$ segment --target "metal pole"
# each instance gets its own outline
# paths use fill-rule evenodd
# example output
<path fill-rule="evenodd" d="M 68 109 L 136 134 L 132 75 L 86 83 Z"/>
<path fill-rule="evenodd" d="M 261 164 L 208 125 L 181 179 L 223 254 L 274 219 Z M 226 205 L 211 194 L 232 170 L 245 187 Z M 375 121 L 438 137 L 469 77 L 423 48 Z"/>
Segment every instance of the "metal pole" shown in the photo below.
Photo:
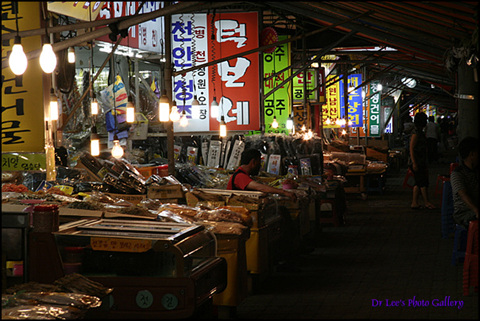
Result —
<path fill-rule="evenodd" d="M 165 86 L 166 94 L 169 100 L 172 101 L 172 73 L 171 50 L 171 15 L 167 13 L 164 17 L 165 21 L 165 29 L 164 33 L 165 45 L 165 55 L 164 82 Z M 168 167 L 168 171 L 170 175 L 175 175 L 174 148 L 174 142 L 173 123 L 170 119 L 169 121 L 165 123 L 165 127 L 167 134 L 167 151 Z M 168 2 L 165 3 L 165 9 L 171 4 Z"/>

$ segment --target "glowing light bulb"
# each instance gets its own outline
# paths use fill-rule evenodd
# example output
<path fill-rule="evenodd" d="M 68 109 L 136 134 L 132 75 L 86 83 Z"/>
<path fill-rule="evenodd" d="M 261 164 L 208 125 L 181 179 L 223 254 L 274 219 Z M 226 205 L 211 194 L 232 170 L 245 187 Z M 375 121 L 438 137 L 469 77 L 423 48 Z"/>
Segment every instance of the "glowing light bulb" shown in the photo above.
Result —
<path fill-rule="evenodd" d="M 159 100 L 159 104 L 158 108 L 159 114 L 159 121 L 162 122 L 167 122 L 169 121 L 170 107 L 170 103 L 168 98 L 166 95 L 166 93 L 163 93 Z"/>
<path fill-rule="evenodd" d="M 346 131 L 344 128 L 342 131 L 342 135 L 346 135 Z"/>
<path fill-rule="evenodd" d="M 58 98 L 55 94 L 53 88 L 51 89 L 50 100 L 50 113 L 49 111 L 50 119 L 51 121 L 58 120 Z"/>
<path fill-rule="evenodd" d="M 293 129 L 294 123 L 292 118 L 290 117 L 289 117 L 286 122 L 286 128 L 289 130 Z"/>
<path fill-rule="evenodd" d="M 212 102 L 211 105 L 211 118 L 218 118 L 219 112 L 219 105 L 217 101 L 216 102 L 216 97 L 214 97 Z"/>
<path fill-rule="evenodd" d="M 185 110 L 182 113 L 182 114 L 179 125 L 182 127 L 186 127 L 188 125 L 188 121 L 187 116 Z"/>
<path fill-rule="evenodd" d="M 73 47 L 69 47 L 68 50 L 68 62 L 71 63 L 75 63 L 75 51 Z"/>
<path fill-rule="evenodd" d="M 22 75 L 25 71 L 27 67 L 28 63 L 28 61 L 23 49 L 23 47 L 21 44 L 21 39 L 19 36 L 15 36 L 14 44 L 12 48 L 12 52 L 10 53 L 9 60 L 9 64 L 10 68 L 15 75 Z"/>
<path fill-rule="evenodd" d="M 222 137 L 226 137 L 227 135 L 227 131 L 226 124 L 224 118 L 224 116 L 221 116 L 220 127 L 220 131 L 219 136 Z"/>
<path fill-rule="evenodd" d="M 193 99 L 191 104 L 192 108 L 192 119 L 200 119 L 200 104 L 198 100 L 196 94 Z"/>
<path fill-rule="evenodd" d="M 133 123 L 135 119 L 135 108 L 132 102 L 130 101 L 128 101 L 126 111 L 126 122 L 129 123 Z"/>
<path fill-rule="evenodd" d="M 178 107 L 176 105 L 174 100 L 172 107 L 172 109 L 170 115 L 170 120 L 174 122 L 176 122 L 180 120 L 180 113 L 178 111 Z"/>
<path fill-rule="evenodd" d="M 57 63 L 57 59 L 52 46 L 50 43 L 47 43 L 43 45 L 42 51 L 39 58 L 41 67 L 44 72 L 47 73 L 51 73 L 53 72 L 55 68 Z"/>
<path fill-rule="evenodd" d="M 94 115 L 98 115 L 98 100 L 97 102 L 96 98 L 93 98 L 91 102 L 91 114 Z"/>
<path fill-rule="evenodd" d="M 325 122 L 326 125 L 330 125 L 331 123 L 331 119 L 329 118 L 327 118 Z"/>
<path fill-rule="evenodd" d="M 92 133 L 90 137 L 90 154 L 93 156 L 99 156 L 100 154 L 100 138 L 96 131 L 96 127 L 93 127 L 92 129 Z"/>
<path fill-rule="evenodd" d="M 279 125 L 277 121 L 276 116 L 274 116 L 272 124 L 272 128 L 276 129 L 276 127 L 277 129 Z"/>
<path fill-rule="evenodd" d="M 306 131 L 306 127 L 304 124 L 301 129 L 302 131 Z"/>
<path fill-rule="evenodd" d="M 123 156 L 124 152 L 123 148 L 122 148 L 118 139 L 119 138 L 115 139 L 114 138 L 113 145 L 114 143 L 112 150 L 112 156 L 116 158 L 120 158 Z"/>

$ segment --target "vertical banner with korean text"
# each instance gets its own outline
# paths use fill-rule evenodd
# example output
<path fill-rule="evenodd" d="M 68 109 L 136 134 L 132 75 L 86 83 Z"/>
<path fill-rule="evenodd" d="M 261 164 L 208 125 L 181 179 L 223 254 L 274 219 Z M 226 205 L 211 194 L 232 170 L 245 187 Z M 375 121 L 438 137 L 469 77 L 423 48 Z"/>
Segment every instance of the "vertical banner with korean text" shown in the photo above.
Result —
<path fill-rule="evenodd" d="M 348 120 L 352 122 L 348 127 L 363 127 L 363 105 L 362 90 L 359 86 L 362 82 L 362 74 L 353 74 L 348 76 Z M 341 117 L 344 118 L 345 116 L 344 89 L 344 82 L 342 78 L 340 81 L 340 103 L 341 107 L 340 112 Z"/>
<path fill-rule="evenodd" d="M 381 127 L 380 123 L 380 119 L 381 93 L 376 89 L 379 83 L 378 79 L 370 83 L 369 88 L 369 98 L 370 96 L 369 102 L 368 125 L 368 132 L 370 137 L 381 137 L 380 129 Z"/>
<path fill-rule="evenodd" d="M 172 97 L 176 103 L 180 113 L 185 112 L 187 116 L 188 122 L 187 126 L 183 127 L 177 122 L 174 123 L 174 132 L 210 131 L 209 114 L 209 104 L 210 100 L 208 75 L 209 67 L 204 67 L 199 69 L 173 77 L 172 90 L 173 90 Z M 172 63 L 175 71 L 179 71 L 193 67 L 207 62 L 209 48 L 208 45 L 209 36 L 207 32 L 207 14 L 184 14 L 182 15 L 172 15 L 171 38 L 172 36 Z M 199 118 L 194 119 L 192 116 L 192 101 L 196 95 L 200 105 L 200 109 Z"/>
<path fill-rule="evenodd" d="M 16 77 L 8 66 L 2 69 L 2 153 L 17 152 L 33 152 L 44 153 L 44 121 L 45 117 L 43 95 L 43 72 L 37 59 L 30 59 L 25 74 Z M 41 28 L 40 20 L 41 16 L 39 2 L 2 2 L 2 34 L 16 31 L 16 20 L 15 16 L 16 4 L 18 5 L 18 24 L 20 30 L 33 30 Z M 27 53 L 42 48 L 41 36 L 22 37 L 23 51 Z M 2 40 L 2 61 L 8 60 L 15 39 Z M 45 157 L 42 163 L 37 166 L 45 168 Z M 13 169 L 8 166 L 1 165 L 4 170 Z"/>
<path fill-rule="evenodd" d="M 259 54 L 256 52 L 251 54 L 225 61 L 209 67 L 208 71 L 210 84 L 209 88 L 210 104 L 215 94 L 219 105 L 219 114 L 217 119 L 209 117 L 210 125 L 210 130 L 219 130 L 221 116 L 224 116 L 228 131 L 243 131 L 256 130 L 260 129 L 259 70 Z M 258 48 L 259 44 L 259 37 L 257 12 L 240 12 L 236 13 L 225 13 L 208 15 L 207 22 L 207 36 L 209 44 L 208 59 L 210 61 L 236 54 L 240 52 Z"/>
<path fill-rule="evenodd" d="M 318 100 L 321 104 L 324 103 L 326 103 L 326 94 L 325 81 L 326 83 L 325 76 L 325 69 L 324 67 L 320 67 L 318 70 L 318 78 L 319 76 L 318 85 L 319 85 L 318 90 L 318 96 L 319 94 Z"/>
<path fill-rule="evenodd" d="M 286 122 L 291 109 L 290 90 L 290 83 L 287 83 L 264 100 L 265 133 L 289 133 L 289 131 L 286 127 Z M 277 72 L 290 66 L 290 43 L 286 43 L 276 47 L 275 51 L 271 53 L 263 53 L 263 64 L 264 80 Z M 290 68 L 275 77 L 265 80 L 263 86 L 265 94 L 269 93 L 275 87 L 289 77 L 291 73 Z M 272 124 L 274 115 L 275 116 L 279 125 L 276 129 L 272 128 Z M 281 41 L 287 39 L 289 36 L 279 36 L 277 40 Z"/>
<path fill-rule="evenodd" d="M 306 82 L 306 87 L 309 94 L 307 100 L 312 102 L 317 100 L 318 92 L 313 90 L 317 87 L 318 81 L 317 82 L 318 77 L 317 73 L 318 73 L 316 69 L 309 69 L 302 72 L 295 76 L 292 81 L 293 87 L 293 103 L 304 103 L 304 82 Z M 299 69 L 294 69 L 293 72 L 295 73 Z"/>
<path fill-rule="evenodd" d="M 336 128 L 340 127 L 335 123 L 340 116 L 340 91 L 339 87 L 338 76 L 332 75 L 328 75 L 326 81 L 326 103 L 322 107 L 322 122 L 324 128 Z"/>

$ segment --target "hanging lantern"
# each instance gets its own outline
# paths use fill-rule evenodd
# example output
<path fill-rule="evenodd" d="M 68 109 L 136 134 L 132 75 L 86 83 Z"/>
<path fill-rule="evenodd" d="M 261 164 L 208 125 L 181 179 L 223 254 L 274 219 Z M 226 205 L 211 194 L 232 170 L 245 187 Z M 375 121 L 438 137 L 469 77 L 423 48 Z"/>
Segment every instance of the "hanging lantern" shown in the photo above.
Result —
<path fill-rule="evenodd" d="M 21 39 L 19 36 L 15 36 L 14 44 L 12 48 L 12 52 L 10 53 L 9 60 L 9 64 L 10 68 L 15 75 L 22 75 L 25 71 L 27 67 L 28 63 L 28 61 L 23 49 L 23 47 L 21 44 Z"/>
<path fill-rule="evenodd" d="M 44 72 L 47 73 L 51 73 L 53 72 L 55 68 L 57 63 L 57 59 L 52 46 L 50 43 L 47 43 L 43 45 L 42 51 L 39 58 L 41 67 Z"/>
<path fill-rule="evenodd" d="M 169 121 L 170 113 L 170 102 L 167 96 L 165 90 L 159 100 L 159 104 L 158 108 L 159 114 L 159 118 L 160 122 L 167 122 Z"/>

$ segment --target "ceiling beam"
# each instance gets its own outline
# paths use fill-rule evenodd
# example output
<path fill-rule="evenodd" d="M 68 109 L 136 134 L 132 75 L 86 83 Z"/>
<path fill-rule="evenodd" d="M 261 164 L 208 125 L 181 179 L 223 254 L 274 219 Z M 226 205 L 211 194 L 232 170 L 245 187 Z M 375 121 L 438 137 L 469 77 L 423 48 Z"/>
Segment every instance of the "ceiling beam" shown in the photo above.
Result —
<path fill-rule="evenodd" d="M 412 45 L 412 43 L 405 39 L 395 36 L 388 36 L 382 32 L 373 30 L 365 26 L 354 23 L 347 23 L 342 25 L 343 29 L 357 30 L 359 35 L 361 34 L 382 45 L 387 45 L 395 48 L 401 51 L 414 52 L 418 55 L 440 63 L 442 61 L 438 58 L 443 56 L 444 52 L 441 50 L 432 50 L 432 47 L 425 43 Z M 265 2 L 273 7 L 277 7 L 285 10 L 289 10 L 297 14 L 329 23 L 334 23 L 339 19 L 324 14 L 321 10 L 316 9 L 311 6 L 306 7 L 304 6 L 300 7 L 301 2 L 297 4 L 296 2 L 294 7 L 290 3 L 278 2 Z"/>

